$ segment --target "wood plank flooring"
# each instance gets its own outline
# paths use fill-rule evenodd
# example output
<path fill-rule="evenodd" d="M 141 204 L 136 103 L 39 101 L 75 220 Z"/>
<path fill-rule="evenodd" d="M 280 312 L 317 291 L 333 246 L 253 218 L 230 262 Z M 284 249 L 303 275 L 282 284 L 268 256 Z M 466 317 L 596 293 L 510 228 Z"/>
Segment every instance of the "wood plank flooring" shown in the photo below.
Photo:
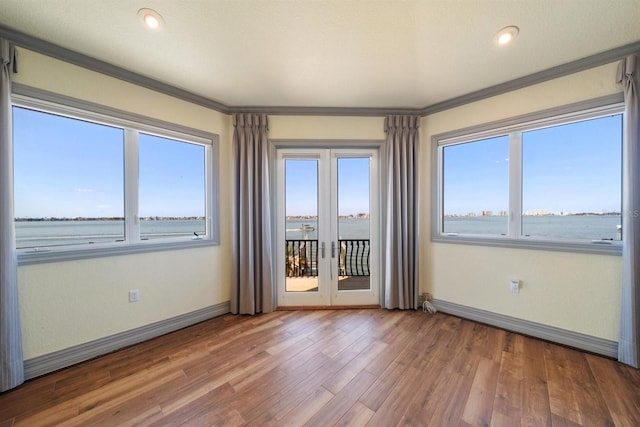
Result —
<path fill-rule="evenodd" d="M 31 381 L 14 390 L 0 395 L 0 427 L 57 425 L 258 426 L 363 426 L 427 425 L 436 426 L 640 426 L 640 372 L 610 360 L 443 314 L 365 309 L 346 310 L 282 311 L 255 317 L 226 315 Z"/>

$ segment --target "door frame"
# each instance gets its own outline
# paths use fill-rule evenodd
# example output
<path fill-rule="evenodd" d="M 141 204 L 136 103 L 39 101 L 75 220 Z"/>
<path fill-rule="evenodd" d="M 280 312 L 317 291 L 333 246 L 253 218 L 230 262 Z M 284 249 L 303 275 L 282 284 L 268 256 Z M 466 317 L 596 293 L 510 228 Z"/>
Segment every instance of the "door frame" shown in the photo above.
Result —
<path fill-rule="evenodd" d="M 376 286 L 377 303 L 372 306 L 380 306 L 384 296 L 384 291 L 382 285 L 382 279 L 384 272 L 384 267 L 381 261 L 381 251 L 384 246 L 383 241 L 382 225 L 384 220 L 383 202 L 386 191 L 382 172 L 385 168 L 385 163 L 383 150 L 384 140 L 338 140 L 278 139 L 269 141 L 270 182 L 272 198 L 271 205 L 271 226 L 273 239 L 272 246 L 272 252 L 275 265 L 273 269 L 273 295 L 278 307 L 314 308 L 348 306 L 364 306 L 360 304 L 352 304 L 347 298 L 343 298 L 343 302 L 337 302 L 341 305 L 331 305 L 333 289 L 328 293 L 329 298 L 321 297 L 316 298 L 317 303 L 296 304 L 295 298 L 288 298 L 292 301 L 282 304 L 280 297 L 280 281 L 284 280 L 282 264 L 284 265 L 283 253 L 278 248 L 280 233 L 278 221 L 279 214 L 283 214 L 278 203 L 279 180 L 283 174 L 279 171 L 278 156 L 278 150 L 284 149 L 293 151 L 310 149 L 323 150 L 330 149 L 338 151 L 345 150 L 371 150 L 377 152 L 377 171 L 372 170 L 370 173 L 372 184 L 374 180 L 378 188 L 377 194 L 371 194 L 371 211 L 377 210 L 377 224 L 371 224 L 370 232 L 377 231 L 377 259 L 372 261 L 372 270 L 377 272 L 378 280 L 376 284 L 371 283 L 372 289 Z M 329 220 L 333 221 L 333 211 Z M 330 246 L 326 250 L 330 253 Z"/>

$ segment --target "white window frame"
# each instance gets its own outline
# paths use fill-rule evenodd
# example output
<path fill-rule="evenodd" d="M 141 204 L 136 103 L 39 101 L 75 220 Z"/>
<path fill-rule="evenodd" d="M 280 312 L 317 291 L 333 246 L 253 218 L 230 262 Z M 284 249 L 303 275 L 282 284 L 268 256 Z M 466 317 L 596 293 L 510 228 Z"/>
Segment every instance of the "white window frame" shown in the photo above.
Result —
<path fill-rule="evenodd" d="M 564 239 L 546 239 L 520 236 L 522 221 L 522 133 L 529 131 L 625 113 L 622 94 L 617 94 L 503 120 L 439 134 L 432 137 L 432 201 L 431 240 L 437 242 L 547 250 L 618 255 L 622 254 L 622 242 L 603 240 L 584 241 Z M 507 235 L 490 235 L 451 233 L 443 233 L 443 152 L 445 147 L 492 138 L 499 136 L 509 136 L 509 142 L 509 230 Z"/>
<path fill-rule="evenodd" d="M 12 106 L 29 109 L 60 116 L 123 129 L 124 167 L 124 221 L 125 241 L 36 248 L 17 249 L 19 265 L 92 258 L 219 245 L 219 158 L 218 135 L 179 125 L 138 115 L 32 88 L 16 85 L 12 94 Z M 205 150 L 205 207 L 206 235 L 196 238 L 186 237 L 140 240 L 140 221 L 138 209 L 139 182 L 138 167 L 138 136 L 142 133 L 203 146 Z"/>

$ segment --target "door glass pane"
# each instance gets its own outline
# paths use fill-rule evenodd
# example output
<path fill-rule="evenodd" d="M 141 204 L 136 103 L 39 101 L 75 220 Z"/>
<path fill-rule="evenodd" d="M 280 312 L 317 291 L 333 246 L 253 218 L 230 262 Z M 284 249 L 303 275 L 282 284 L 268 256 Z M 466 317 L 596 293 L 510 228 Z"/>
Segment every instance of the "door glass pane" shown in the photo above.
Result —
<path fill-rule="evenodd" d="M 285 252 L 285 291 L 290 292 L 318 292 L 318 166 L 318 160 L 285 159 L 285 227 L 286 231 Z"/>
<path fill-rule="evenodd" d="M 338 243 L 337 247 L 338 269 L 338 291 L 359 290 L 370 290 L 370 171 L 370 158 L 337 158 L 338 206 Z"/>

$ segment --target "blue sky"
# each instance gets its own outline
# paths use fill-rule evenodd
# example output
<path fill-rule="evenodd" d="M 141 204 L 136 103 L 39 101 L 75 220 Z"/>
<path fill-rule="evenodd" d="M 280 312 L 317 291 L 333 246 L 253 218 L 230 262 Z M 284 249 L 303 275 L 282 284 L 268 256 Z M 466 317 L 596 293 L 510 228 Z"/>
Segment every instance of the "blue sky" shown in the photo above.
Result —
<path fill-rule="evenodd" d="M 487 210 L 491 210 L 497 213 L 502 210 L 508 210 L 508 168 L 509 146 L 508 137 L 499 137 L 476 142 L 445 147 L 444 152 L 444 213 L 449 214 L 463 214 Z"/>
<path fill-rule="evenodd" d="M 14 107 L 15 217 L 120 217 L 124 215 L 123 148 L 123 133 L 121 129 L 98 125 Z M 621 165 L 621 116 L 614 116 L 574 124 L 527 132 L 523 135 L 523 212 L 544 208 L 551 212 L 597 212 L 620 211 Z M 204 180 L 203 147 L 193 144 L 178 144 L 162 138 L 140 134 L 140 216 L 204 216 Z M 509 161 L 508 138 L 504 136 L 473 143 L 446 147 L 444 156 L 445 214 L 462 214 L 489 210 L 495 213 L 508 209 L 508 175 Z M 340 158 L 338 168 L 339 194 L 339 215 L 369 213 L 368 191 L 369 158 Z M 287 215 L 317 215 L 317 193 L 318 165 L 316 160 L 287 160 Z"/>
<path fill-rule="evenodd" d="M 286 216 L 318 215 L 318 194 L 317 190 L 318 180 L 318 160 L 311 160 L 285 159 L 285 194 Z"/>
<path fill-rule="evenodd" d="M 205 190 L 205 180 L 204 147 L 199 145 L 180 143 L 159 137 L 141 134 L 139 140 L 140 157 L 139 162 L 139 184 L 140 188 L 139 203 L 140 216 L 205 216 L 204 198 Z"/>
<path fill-rule="evenodd" d="M 363 213 L 370 214 L 369 191 L 370 158 L 338 158 L 338 203 L 339 215 L 347 215 Z"/>
<path fill-rule="evenodd" d="M 14 107 L 14 188 L 16 217 L 124 217 L 124 211 L 123 130 Z M 192 144 L 178 144 L 162 138 L 141 134 L 139 139 L 140 149 L 139 171 L 140 189 L 140 216 L 204 216 L 204 164 L 203 147 Z"/>
<path fill-rule="evenodd" d="M 545 209 L 553 213 L 606 212 L 621 212 L 621 116 L 609 117 L 523 133 L 523 212 Z M 503 136 L 471 143 L 445 147 L 444 154 L 444 210 L 446 214 L 459 214 L 476 213 L 485 210 L 495 213 L 508 209 L 508 187 L 509 149 L 508 136 Z"/>
<path fill-rule="evenodd" d="M 307 215 L 317 215 L 318 203 L 317 185 L 318 181 L 318 160 L 307 160 L 287 159 L 285 163 L 286 187 L 286 207 L 288 216 Z M 360 213 L 369 213 L 369 176 L 370 158 L 352 158 L 338 158 L 338 215 L 354 215 Z"/>
<path fill-rule="evenodd" d="M 527 132 L 523 136 L 523 211 L 546 208 L 553 212 L 621 212 L 621 116 L 614 116 L 567 125 Z"/>

